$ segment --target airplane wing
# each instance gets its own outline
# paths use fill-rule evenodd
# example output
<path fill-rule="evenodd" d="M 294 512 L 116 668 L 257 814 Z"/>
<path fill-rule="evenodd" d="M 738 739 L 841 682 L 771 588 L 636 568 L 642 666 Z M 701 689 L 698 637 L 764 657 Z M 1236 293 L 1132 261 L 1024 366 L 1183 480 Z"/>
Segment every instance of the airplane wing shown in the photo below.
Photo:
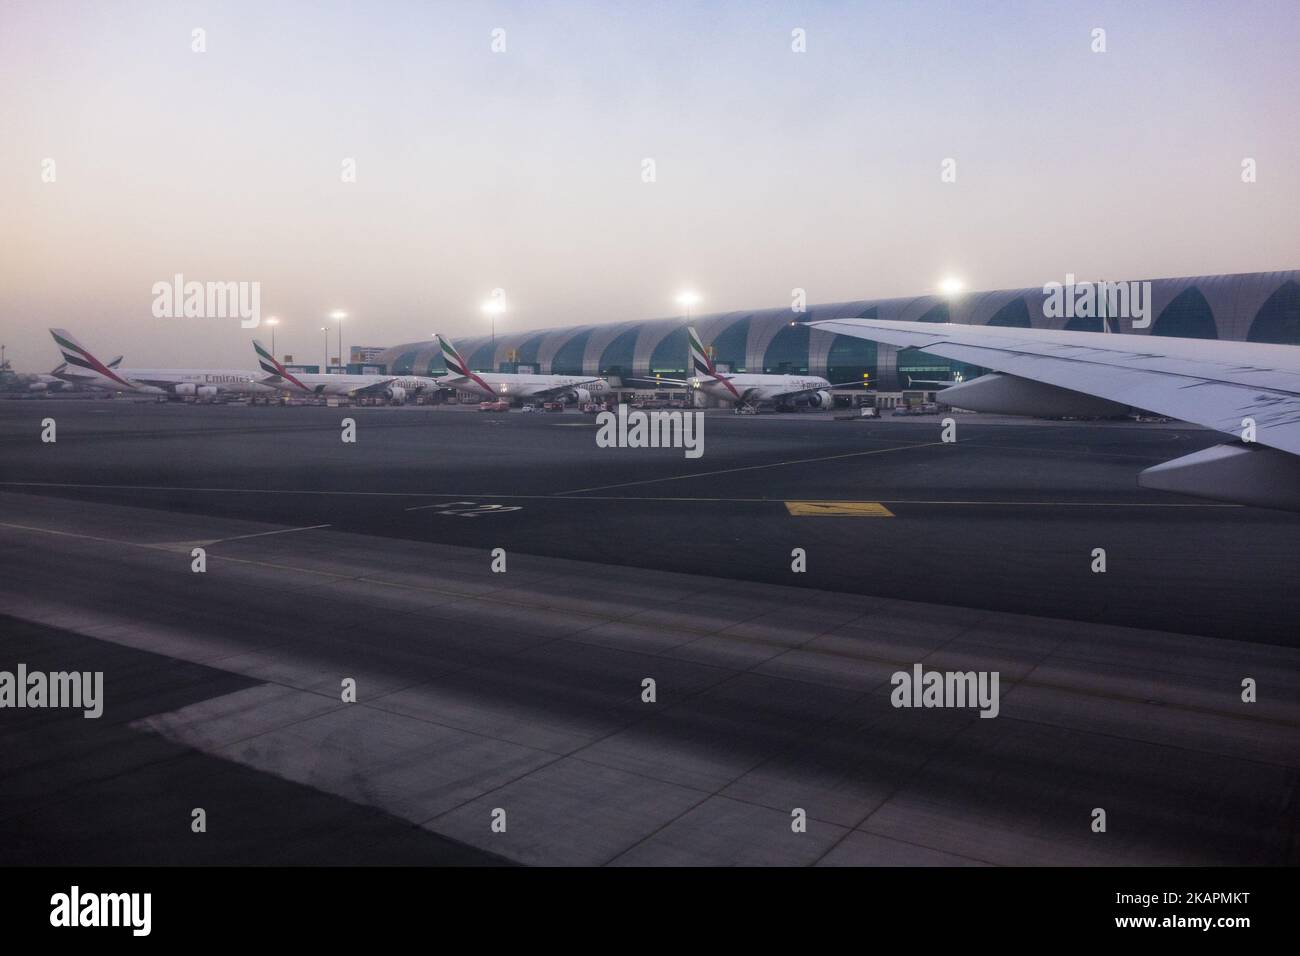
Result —
<path fill-rule="evenodd" d="M 503 396 L 485 382 L 479 375 L 471 373 L 470 375 L 458 375 L 454 373 L 450 373 L 440 379 L 439 387 L 467 392 L 477 391 L 497 400 Z"/>
<path fill-rule="evenodd" d="M 1253 431 L 1243 445 L 1215 448 L 1147 470 L 1139 483 L 1211 497 L 1280 507 L 1300 506 L 1300 486 L 1282 487 L 1300 479 L 1300 440 L 1300 347 L 1259 343 L 995 327 L 848 319 L 811 322 L 812 327 L 902 347 L 914 347 L 938 356 L 996 370 L 1002 376 L 985 376 L 945 389 L 944 403 L 981 410 L 979 396 L 996 393 L 1003 405 L 1021 403 L 1020 414 L 1043 414 L 1034 407 L 1037 402 L 1093 396 L 1115 406 L 1148 410 L 1213 429 L 1239 439 Z M 1275 449 L 1285 455 L 1242 454 Z"/>
<path fill-rule="evenodd" d="M 137 376 L 133 376 L 131 380 L 134 384 L 163 389 L 170 389 L 182 383 L 172 380 L 158 380 Z"/>
<path fill-rule="evenodd" d="M 937 380 L 919 379 L 908 376 L 908 388 L 915 388 L 918 386 L 942 389 L 954 386 L 961 383 L 956 380 Z"/>
<path fill-rule="evenodd" d="M 659 384 L 678 385 L 685 386 L 690 384 L 689 380 L 670 378 L 638 377 L 628 377 L 627 381 L 651 384 Z"/>
<path fill-rule="evenodd" d="M 814 327 L 903 347 L 914 347 L 941 356 L 1168 416 L 1239 436 L 1245 416 L 1255 418 L 1259 442 L 1300 456 L 1300 348 L 1270 344 L 1076 332 L 868 320 L 829 320 L 810 324 Z M 945 390 L 946 404 L 961 404 L 957 392 L 969 382 Z"/>
<path fill-rule="evenodd" d="M 843 383 L 833 383 L 792 390 L 776 394 L 771 396 L 772 400 L 784 399 L 834 388 L 844 388 L 852 386 L 862 386 L 862 381 L 860 380 Z"/>
<path fill-rule="evenodd" d="M 369 392 L 382 390 L 396 380 L 397 376 L 392 376 L 364 384 L 358 385 L 353 388 L 349 389 L 346 393 L 348 397 L 352 397 L 365 394 Z"/>
<path fill-rule="evenodd" d="M 574 382 L 542 389 L 533 389 L 530 393 L 533 397 L 547 398 L 595 383 L 602 380 L 598 378 L 593 378 L 586 380 L 578 381 Z"/>

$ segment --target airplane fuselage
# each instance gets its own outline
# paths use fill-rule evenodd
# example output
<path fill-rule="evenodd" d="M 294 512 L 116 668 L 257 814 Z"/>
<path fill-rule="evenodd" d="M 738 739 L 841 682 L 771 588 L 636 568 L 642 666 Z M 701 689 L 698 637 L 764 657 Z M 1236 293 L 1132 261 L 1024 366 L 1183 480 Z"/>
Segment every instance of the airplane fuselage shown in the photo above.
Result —
<path fill-rule="evenodd" d="M 129 391 L 146 394 L 179 396 L 229 394 L 269 394 L 275 390 L 261 381 L 264 376 L 245 370 L 217 369 L 172 369 L 118 368 L 112 370 L 117 379 L 109 378 L 98 372 L 86 369 L 68 370 L 61 372 L 58 377 L 64 381 L 110 391 Z"/>
<path fill-rule="evenodd" d="M 396 377 L 390 384 L 411 393 L 429 390 L 435 390 L 446 387 L 438 377 L 428 376 L 405 375 Z"/>
<path fill-rule="evenodd" d="M 270 382 L 274 387 L 287 393 L 299 395 L 344 396 L 353 394 L 359 389 L 371 388 L 386 384 L 396 384 L 391 376 L 317 373 L 292 373 L 294 381 L 283 378 Z"/>
<path fill-rule="evenodd" d="M 487 385 L 491 391 L 486 391 L 472 378 L 448 375 L 445 387 L 453 387 L 463 391 L 468 391 L 499 399 L 527 399 L 549 395 L 566 388 L 574 392 L 585 391 L 594 396 L 604 395 L 611 390 L 605 380 L 578 376 L 476 372 L 475 377 Z"/>
<path fill-rule="evenodd" d="M 781 396 L 797 392 L 809 392 L 819 390 L 830 390 L 831 386 L 828 380 L 819 376 L 763 374 L 730 374 L 722 373 L 721 378 L 709 378 L 701 377 L 689 380 L 707 395 L 726 402 L 754 404 L 766 401 L 779 401 Z"/>

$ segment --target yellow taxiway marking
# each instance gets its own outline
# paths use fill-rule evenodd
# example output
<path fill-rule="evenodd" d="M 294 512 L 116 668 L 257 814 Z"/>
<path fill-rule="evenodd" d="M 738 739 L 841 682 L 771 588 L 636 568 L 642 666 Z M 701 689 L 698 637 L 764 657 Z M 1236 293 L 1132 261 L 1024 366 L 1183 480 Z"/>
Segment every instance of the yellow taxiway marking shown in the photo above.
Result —
<path fill-rule="evenodd" d="M 866 517 L 894 517 L 893 513 L 880 502 L 844 501 L 784 501 L 790 516 L 843 516 Z"/>

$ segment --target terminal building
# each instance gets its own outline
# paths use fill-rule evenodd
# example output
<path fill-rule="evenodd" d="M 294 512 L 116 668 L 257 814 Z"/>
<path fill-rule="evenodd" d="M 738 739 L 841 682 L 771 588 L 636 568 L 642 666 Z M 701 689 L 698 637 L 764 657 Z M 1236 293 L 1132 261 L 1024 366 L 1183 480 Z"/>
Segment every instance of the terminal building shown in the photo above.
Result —
<path fill-rule="evenodd" d="M 1101 331 L 1103 318 L 1060 309 L 1061 298 L 1042 287 L 812 305 L 800 313 L 786 307 L 695 315 L 690 318 L 720 371 L 820 375 L 833 383 L 864 382 L 880 395 L 908 388 L 911 380 L 944 380 L 983 372 L 926 354 L 808 328 L 807 322 L 836 318 L 851 318 Z M 615 388 L 646 388 L 627 381 L 633 378 L 686 378 L 688 357 L 685 317 L 678 316 L 526 331 L 504 335 L 456 338 L 456 345 L 475 371 L 513 371 L 606 377 Z M 1111 321 L 1124 333 L 1300 345 L 1300 271 L 1175 278 L 1142 281 L 1147 326 L 1134 328 L 1134 318 L 1120 316 Z M 388 374 L 442 375 L 447 370 L 435 340 L 397 345 L 372 356 L 368 364 L 385 367 Z"/>

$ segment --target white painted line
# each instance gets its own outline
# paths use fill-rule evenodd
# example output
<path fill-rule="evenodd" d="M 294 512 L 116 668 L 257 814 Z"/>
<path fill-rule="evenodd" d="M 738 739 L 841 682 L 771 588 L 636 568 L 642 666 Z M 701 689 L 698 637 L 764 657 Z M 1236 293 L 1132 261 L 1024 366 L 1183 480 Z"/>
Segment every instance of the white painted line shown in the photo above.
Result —
<path fill-rule="evenodd" d="M 803 459 L 796 459 L 734 468 L 640 480 L 572 490 L 555 493 L 559 496 L 669 481 L 705 477 L 794 465 L 845 459 L 948 444 L 941 442 L 912 443 L 880 449 L 876 449 Z"/>
<path fill-rule="evenodd" d="M 236 536 L 228 538 L 214 540 L 209 544 L 218 544 L 226 542 L 279 534 L 293 533 L 330 527 L 330 524 L 319 524 L 319 525 L 290 528 L 269 531 Z"/>

